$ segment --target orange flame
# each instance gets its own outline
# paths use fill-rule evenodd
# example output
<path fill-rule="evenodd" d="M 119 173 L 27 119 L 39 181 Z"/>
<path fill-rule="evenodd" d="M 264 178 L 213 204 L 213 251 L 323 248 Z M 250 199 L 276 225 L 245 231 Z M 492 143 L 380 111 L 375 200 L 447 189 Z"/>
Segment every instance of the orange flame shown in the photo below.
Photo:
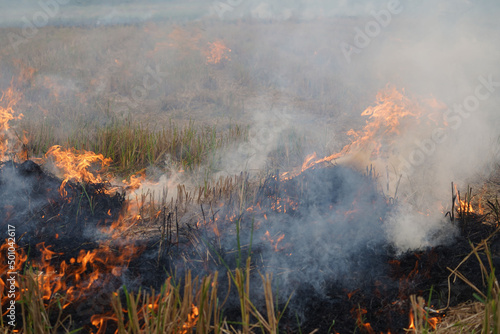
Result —
<path fill-rule="evenodd" d="M 409 316 L 410 322 L 408 329 L 413 330 L 415 330 L 414 317 L 413 312 L 410 312 Z"/>
<path fill-rule="evenodd" d="M 472 190 L 470 190 L 470 193 L 466 194 L 465 199 L 461 199 L 461 194 L 458 190 L 456 183 L 454 186 L 455 192 L 457 195 L 457 199 L 456 209 L 459 214 L 475 214 L 477 210 L 473 208 L 472 200 L 474 196 L 472 196 Z M 481 204 L 482 194 L 478 202 L 478 206 L 477 211 L 479 214 L 483 214 L 484 210 Z"/>
<path fill-rule="evenodd" d="M 186 321 L 182 327 L 183 330 L 178 334 L 186 334 L 189 332 L 191 332 L 194 327 L 195 327 L 198 320 L 199 312 L 198 308 L 193 304 L 192 305 L 191 313 L 188 316 L 188 320 Z"/>
<path fill-rule="evenodd" d="M 465 200 L 458 199 L 458 204 L 457 208 L 458 212 L 467 214 L 474 213 L 475 213 L 475 211 L 471 203 Z"/>
<path fill-rule="evenodd" d="M 208 47 L 206 51 L 206 60 L 207 64 L 218 64 L 225 60 L 230 62 L 230 58 L 229 53 L 232 51 L 225 44 L 224 42 L 220 40 L 216 40 L 215 42 L 210 43 L 209 41 L 208 46 Z"/>
<path fill-rule="evenodd" d="M 144 171 L 142 171 L 130 176 L 130 181 L 125 180 L 121 181 L 126 185 L 126 190 L 130 190 L 132 191 L 137 189 L 141 187 L 142 183 L 145 179 L 145 175 Z"/>
<path fill-rule="evenodd" d="M 43 299 L 49 301 L 56 292 L 64 292 L 68 298 L 66 303 L 63 308 L 80 299 L 93 287 L 95 282 L 99 280 L 107 280 L 114 276 L 120 276 L 122 272 L 128 265 L 133 256 L 140 251 L 137 247 L 127 245 L 114 252 L 109 245 L 103 245 L 91 251 L 81 250 L 77 258 L 71 258 L 69 262 L 63 261 L 57 264 L 55 260 L 63 253 L 58 253 L 51 250 L 51 246 L 47 246 L 43 242 L 37 245 L 37 247 L 42 255 L 40 260 L 32 263 L 33 268 L 39 272 L 38 279 L 38 284 L 40 289 L 43 293 Z M 23 257 L 23 261 L 19 261 L 21 266 L 27 257 Z"/>
<path fill-rule="evenodd" d="M 425 108 L 404 95 L 404 90 L 398 91 L 395 87 L 388 85 L 385 89 L 379 92 L 376 97 L 376 102 L 374 106 L 369 107 L 361 113 L 361 116 L 368 117 L 365 125 L 359 132 L 352 129 L 347 132 L 347 135 L 351 137 L 351 143 L 343 147 L 341 151 L 320 159 L 316 158 L 316 153 L 307 156 L 301 168 L 300 172 L 282 174 L 283 179 L 289 179 L 298 175 L 302 172 L 319 164 L 324 163 L 331 162 L 344 156 L 357 154 L 358 157 L 366 160 L 366 162 L 378 159 L 388 159 L 391 155 L 394 144 L 398 142 L 401 133 L 405 131 L 410 124 L 420 123 L 424 112 L 430 122 L 436 123 L 437 117 L 434 112 L 442 108 L 442 104 L 433 99 L 423 101 Z"/>
<path fill-rule="evenodd" d="M 22 119 L 23 115 L 24 114 L 20 114 L 14 117 L 15 111 L 13 109 L 21 97 L 17 94 L 12 87 L 5 92 L 3 92 L 0 98 L 0 161 L 3 161 L 7 159 L 7 154 L 15 154 L 16 149 L 19 145 L 21 141 L 10 131 L 9 121 Z"/>
<path fill-rule="evenodd" d="M 66 150 L 57 145 L 50 148 L 46 154 L 46 158 L 51 158 L 54 160 L 56 167 L 60 170 L 63 175 L 63 180 L 60 187 L 60 193 L 62 197 L 66 197 L 67 193 L 64 188 L 68 181 L 85 182 L 99 183 L 104 182 L 104 180 L 101 174 L 104 168 L 108 166 L 113 161 L 109 158 L 104 158 L 103 154 L 97 154 L 93 152 L 84 150 L 80 152 L 73 149 Z M 88 170 L 94 165 L 99 163 L 102 169 L 95 173 Z"/>
<path fill-rule="evenodd" d="M 363 315 L 367 314 L 367 310 L 365 309 L 357 308 L 359 309 L 354 309 L 350 311 L 356 313 L 356 323 L 357 327 L 361 329 L 363 333 L 374 334 L 376 334 L 375 333 L 370 323 L 365 323 L 363 319 Z"/>
<path fill-rule="evenodd" d="M 432 317 L 427 320 L 432 329 L 435 330 L 437 326 L 437 325 L 440 321 L 441 320 L 437 317 Z"/>
<path fill-rule="evenodd" d="M 262 238 L 262 240 L 268 240 L 271 244 L 276 252 L 281 251 L 279 250 L 285 249 L 282 247 L 278 247 L 279 243 L 284 239 L 285 235 L 286 234 L 281 234 L 273 238 L 271 238 L 269 231 L 266 231 L 265 235 Z"/>
<path fill-rule="evenodd" d="M 444 315 L 440 314 L 439 311 L 432 311 L 439 314 L 439 316 L 435 317 L 429 317 L 427 311 L 423 309 L 422 310 L 422 306 L 418 306 L 418 311 L 416 312 L 421 312 L 421 316 L 420 321 L 417 320 L 419 327 L 423 327 L 424 323 L 427 323 L 431 330 L 435 330 L 437 326 L 441 321 Z M 417 331 L 417 327 L 415 324 L 415 316 L 413 312 L 414 311 L 410 311 L 409 316 L 409 324 L 408 329 L 406 329 L 407 332 L 416 333 Z"/>
<path fill-rule="evenodd" d="M 10 246 L 9 244 L 9 240 L 5 238 L 5 242 L 0 246 L 0 252 L 2 259 L 6 259 L 0 262 L 0 291 L 2 291 L 1 296 L 2 296 L 1 303 L 2 306 L 9 302 L 9 297 L 7 291 L 8 290 L 6 281 L 8 273 L 20 273 L 26 260 L 27 260 L 27 256 L 22 248 L 17 248 L 10 254 L 14 255 L 15 261 L 13 265 L 7 261 L 8 257 L 8 250 Z M 21 294 L 17 293 L 15 299 L 18 300 L 21 298 Z M 19 289 L 18 279 L 17 281 L 16 279 L 15 284 L 16 289 Z"/>

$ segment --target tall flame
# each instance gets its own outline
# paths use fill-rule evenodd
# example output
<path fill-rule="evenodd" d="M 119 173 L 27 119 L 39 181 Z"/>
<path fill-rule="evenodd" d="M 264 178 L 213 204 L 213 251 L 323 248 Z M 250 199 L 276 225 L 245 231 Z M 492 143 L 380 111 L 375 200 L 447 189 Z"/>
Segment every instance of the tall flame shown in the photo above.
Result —
<path fill-rule="evenodd" d="M 436 124 L 439 114 L 434 112 L 443 108 L 443 104 L 434 99 L 423 100 L 420 104 L 406 96 L 404 90 L 400 91 L 391 85 L 387 85 L 385 89 L 377 93 L 375 105 L 369 107 L 362 112 L 360 116 L 367 117 L 364 127 L 358 131 L 351 129 L 346 133 L 351 139 L 351 143 L 344 146 L 340 152 L 318 159 L 315 152 L 306 158 L 300 171 L 281 174 L 286 179 L 290 179 L 308 169 L 320 164 L 348 158 L 353 162 L 358 162 L 366 166 L 377 160 L 388 160 L 396 153 L 400 144 L 401 134 L 408 130 L 411 126 L 421 123 L 425 114 L 426 120 Z"/>
<path fill-rule="evenodd" d="M 11 272 L 15 272 L 19 273 L 22 272 L 24 262 L 27 260 L 27 256 L 23 248 L 16 248 L 12 254 L 14 255 L 16 260 L 12 267 L 9 265 L 7 260 L 8 256 L 8 250 L 10 246 L 8 239 L 5 239 L 3 244 L 0 247 L 0 253 L 5 260 L 0 262 L 0 291 L 2 291 L 1 296 L 1 306 L 6 305 L 10 298 L 8 296 L 5 292 L 7 288 L 7 273 Z M 19 288 L 19 283 L 16 279 L 15 285 L 18 290 Z M 19 300 L 21 298 L 20 294 L 16 294 L 16 300 Z"/>

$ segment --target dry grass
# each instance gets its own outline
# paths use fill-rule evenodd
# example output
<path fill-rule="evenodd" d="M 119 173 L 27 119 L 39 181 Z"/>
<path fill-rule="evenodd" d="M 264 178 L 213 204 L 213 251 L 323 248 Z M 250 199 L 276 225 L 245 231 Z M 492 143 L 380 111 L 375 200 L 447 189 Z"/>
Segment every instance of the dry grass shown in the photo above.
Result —
<path fill-rule="evenodd" d="M 115 120 L 108 125 L 100 126 L 93 123 L 89 125 L 82 124 L 78 131 L 56 135 L 52 133 L 49 126 L 28 121 L 22 124 L 22 128 L 27 134 L 28 142 L 27 147 L 29 156 L 41 157 L 54 145 L 59 145 L 65 148 L 72 148 L 96 152 L 112 159 L 112 171 L 120 175 L 129 175 L 140 170 L 151 166 L 189 170 L 204 163 L 209 164 L 211 158 L 217 151 L 246 139 L 247 133 L 246 128 L 236 125 L 230 125 L 222 129 L 216 126 L 201 126 L 191 122 L 183 126 L 178 126 L 172 122 L 165 126 L 154 129 L 150 129 L 138 122 L 130 121 L 119 121 Z"/>
<path fill-rule="evenodd" d="M 171 280 L 167 280 L 159 294 L 152 293 L 130 293 L 125 290 L 126 308 L 126 317 L 119 294 L 115 293 L 112 298 L 112 302 L 118 328 L 118 334 L 138 333 L 192 333 L 195 327 L 197 333 L 221 332 L 223 325 L 220 318 L 222 305 L 218 303 L 217 293 L 218 283 L 217 279 L 218 275 L 204 277 L 201 281 L 197 277 L 193 280 L 189 272 L 185 278 L 182 291 L 178 285 L 173 284 Z"/>
<path fill-rule="evenodd" d="M 436 332 L 440 334 L 473 333 L 481 333 L 482 329 L 482 324 L 484 317 L 485 308 L 483 303 L 471 301 L 454 307 L 447 311 L 446 316 L 438 326 Z"/>
<path fill-rule="evenodd" d="M 285 109 L 306 110 L 333 132 L 335 123 L 354 128 L 352 114 L 363 110 L 369 96 L 356 94 L 367 87 L 346 83 L 341 79 L 342 69 L 331 65 L 342 59 L 336 42 L 331 49 L 324 49 L 324 40 L 316 40 L 308 35 L 295 43 L 296 47 L 286 44 L 288 33 L 296 28 L 294 22 L 274 23 L 272 37 L 268 33 L 271 23 L 251 22 L 226 23 L 217 21 L 189 25 L 151 22 L 137 25 L 96 27 L 47 27 L 40 29 L 36 37 L 21 46 L 18 52 L 8 47 L 0 51 L 1 90 L 5 90 L 14 76 L 17 88 L 25 94 L 18 110 L 27 116 L 17 130 L 19 135 L 24 131 L 28 133 L 30 155 L 42 155 L 53 144 L 95 151 L 113 159 L 115 172 L 128 174 L 159 163 L 168 155 L 180 166 L 186 169 L 205 163 L 213 151 L 246 138 L 253 110 Z M 239 294 L 243 327 L 233 329 L 221 316 L 217 296 L 216 276 L 194 279 L 187 277 L 181 294 L 180 286 L 168 280 L 160 294 L 126 293 L 126 303 L 117 295 L 113 298 L 114 318 L 119 324 L 119 333 L 150 333 L 170 331 L 182 332 L 183 326 L 192 322 L 194 304 L 198 309 L 196 331 L 201 333 L 262 332 L 276 334 L 280 315 L 274 308 L 270 276 L 262 278 L 265 289 L 266 315 L 259 313 L 252 304 L 249 287 L 249 268 L 236 268 L 233 281 Z M 22 282 L 30 293 L 23 294 L 23 333 L 52 333 L 64 331 L 65 318 L 51 324 L 34 274 L 28 274 Z M 488 303 L 457 306 L 438 327 L 438 331 L 468 333 L 483 326 Z M 220 179 L 212 183 L 206 183 L 194 192 L 180 186 L 177 199 L 184 211 L 195 201 L 213 203 L 219 194 L 244 189 L 244 181 Z M 271 167 L 279 168 L 285 159 L 289 164 L 303 160 L 304 141 L 313 142 L 317 138 L 300 129 L 287 134 L 275 153 L 277 160 Z M 356 20 L 301 23 L 310 31 L 330 25 L 340 35 L 332 36 L 332 40 L 348 40 Z M 228 60 L 218 64 L 207 64 L 205 51 L 207 43 L 222 39 L 232 51 Z M 144 86 L 144 76 L 149 69 L 157 69 L 162 79 L 154 89 L 147 90 L 146 97 L 132 100 L 133 93 Z M 142 217 L 152 217 L 165 203 L 141 205 L 142 210 L 150 211 Z M 19 29 L 2 29 L 0 44 L 9 45 L 8 32 L 20 33 Z M 428 331 L 424 315 L 419 313 L 419 334 Z M 149 307 L 158 297 L 163 308 L 154 313 Z M 286 57 L 276 57 L 275 49 L 286 50 Z M 417 313 L 423 309 L 421 301 L 415 300 Z M 287 68 L 287 72 L 277 73 L 276 68 Z M 311 123 L 310 129 L 316 130 L 319 124 Z M 236 120 L 242 125 L 230 126 Z M 240 205 L 246 199 L 240 194 Z M 288 64 L 279 63 L 287 58 Z M 196 118 L 197 124 L 189 123 Z"/>
<path fill-rule="evenodd" d="M 336 62 L 341 55 L 336 47 L 329 50 L 316 50 L 323 42 L 305 36 L 301 47 L 286 48 L 288 64 L 282 64 L 275 54 L 276 47 L 286 47 L 287 34 L 297 28 L 293 22 L 275 23 L 276 32 L 270 40 L 258 38 L 266 34 L 270 23 L 252 22 L 227 23 L 214 20 L 187 26 L 183 24 L 151 22 L 136 25 L 93 27 L 47 27 L 40 29 L 37 35 L 27 43 L 20 45 L 18 53 L 9 47 L 2 49 L 0 56 L 1 90 L 5 90 L 13 77 L 24 96 L 18 108 L 33 124 L 29 129 L 43 126 L 47 137 L 58 137 L 108 123 L 110 118 L 116 117 L 122 120 L 129 117 L 150 129 L 162 129 L 171 120 L 180 127 L 194 118 L 201 126 L 217 124 L 221 129 L 237 120 L 241 125 L 253 122 L 254 111 L 287 110 L 302 114 L 305 109 L 312 117 L 307 120 L 315 131 L 320 125 L 335 133 L 341 123 L 348 129 L 352 126 L 352 111 L 357 113 L 366 105 L 368 96 L 357 96 L 361 88 L 344 83 L 338 70 L 324 65 Z M 206 51 L 208 44 L 221 39 L 231 50 L 230 59 L 217 64 L 206 63 Z M 350 25 L 356 25 L 354 20 L 307 23 L 309 29 L 318 29 L 330 26 L 341 34 L 348 34 Z M 160 77 L 159 83 L 147 89 L 145 95 L 137 94 L 144 86 L 144 77 L 149 84 L 153 83 L 153 72 Z M 0 36 L 1 45 L 9 45 L 8 32 L 20 33 L 19 29 L 5 28 Z M 283 67 L 293 69 L 281 75 L 274 70 Z M 318 133 L 310 132 L 309 141 Z M 346 27 L 338 31 L 338 25 Z"/>
<path fill-rule="evenodd" d="M 104 333 L 111 324 L 115 325 L 119 334 L 197 333 L 237 333 L 250 334 L 258 332 L 262 333 L 277 334 L 280 312 L 275 310 L 271 286 L 272 276 L 261 277 L 265 290 L 267 317 L 262 316 L 251 302 L 250 293 L 250 261 L 247 261 L 247 267 L 235 270 L 234 275 L 230 274 L 239 294 L 242 316 L 241 328 L 227 322 L 223 317 L 222 308 L 226 302 L 219 299 L 218 286 L 218 273 L 200 278 L 192 278 L 190 271 L 185 276 L 182 286 L 169 278 L 157 294 L 154 290 L 149 293 L 140 291 L 136 293 L 130 292 L 124 287 L 123 291 L 113 293 L 110 301 L 113 311 L 105 314 L 92 316 L 92 324 L 98 328 L 98 333 Z M 46 300 L 40 287 L 43 274 L 30 271 L 20 277 L 23 298 L 21 303 L 23 328 L 15 331 L 8 327 L 2 328 L 2 333 L 7 334 L 15 333 L 32 334 L 78 333 L 79 329 L 71 330 L 71 316 L 63 317 L 63 307 L 66 303 L 64 296 L 58 295 Z M 255 316 L 256 322 L 251 324 L 251 314 Z M 231 279 L 229 279 L 228 295 L 231 290 Z M 52 315 L 54 311 L 58 314 L 55 321 Z"/>
<path fill-rule="evenodd" d="M 495 268 L 493 267 L 491 254 L 488 243 L 489 239 L 498 232 L 498 230 L 493 234 L 474 247 L 471 252 L 461 263 L 456 269 L 450 269 L 451 273 L 449 279 L 453 277 L 461 279 L 477 292 L 473 295 L 477 301 L 471 301 L 450 308 L 446 310 L 446 315 L 441 322 L 439 322 L 434 330 L 430 324 L 430 316 L 427 310 L 425 300 L 421 297 L 411 296 L 412 306 L 412 312 L 415 324 L 415 328 L 412 332 L 418 334 L 434 333 L 439 334 L 464 333 L 479 333 L 483 334 L 492 333 L 498 333 L 500 330 L 500 286 L 495 275 Z M 466 261 L 475 257 L 479 263 L 486 287 L 479 287 L 475 286 L 463 275 L 459 271 L 460 266 Z M 479 254 L 484 254 L 486 258 L 486 264 L 484 258 Z"/>
<path fill-rule="evenodd" d="M 17 302 L 20 305 L 21 313 L 17 307 L 16 322 L 19 323 L 22 318 L 22 326 L 19 333 L 28 334 L 41 334 L 72 333 L 69 328 L 71 325 L 71 316 L 63 316 L 63 306 L 67 301 L 65 296 L 57 294 L 47 301 L 45 293 L 42 289 L 44 277 L 43 273 L 36 273 L 30 268 L 25 274 L 19 276 L 19 288 L 21 292 L 21 300 Z M 4 333 L 13 333 L 7 325 Z M 55 320 L 50 320 L 54 318 L 54 312 L 56 315 Z"/>
<path fill-rule="evenodd" d="M 275 22 L 276 33 L 269 40 L 258 38 L 266 34 L 271 23 L 247 21 L 234 22 L 210 21 L 188 24 L 156 21 L 130 25 L 79 27 L 44 27 L 28 42 L 20 45 L 17 51 L 10 47 L 0 50 L 0 92 L 12 84 L 23 95 L 15 110 L 26 115 L 15 129 L 20 137 L 26 132 L 30 156 L 41 156 L 53 145 L 90 150 L 113 159 L 115 173 L 128 175 L 151 165 L 162 168 L 167 160 L 185 170 L 210 163 L 214 151 L 247 140 L 249 133 L 248 125 L 255 123 L 255 112 L 290 112 L 295 117 L 303 117 L 305 109 L 309 116 L 294 122 L 275 138 L 276 148 L 269 155 L 268 169 L 283 169 L 300 164 L 313 147 L 321 155 L 329 155 L 336 149 L 330 136 L 334 133 L 343 133 L 353 126 L 351 112 L 362 110 L 367 101 L 357 96 L 358 88 L 344 83 L 338 70 L 325 65 L 334 63 L 340 55 L 338 48 L 317 49 L 324 41 L 304 36 L 300 47 L 289 47 L 286 42 L 288 34 L 300 24 L 314 30 L 331 26 L 342 36 L 357 22 L 349 19 L 307 23 Z M 215 41 L 221 41 L 232 51 L 218 64 L 207 62 L 207 49 Z M 19 28 L 1 28 L 0 43 L 9 46 L 8 33 L 23 33 Z M 289 64 L 284 64 L 274 55 L 277 47 L 286 49 Z M 287 67 L 294 70 L 278 75 L 275 69 Z"/>

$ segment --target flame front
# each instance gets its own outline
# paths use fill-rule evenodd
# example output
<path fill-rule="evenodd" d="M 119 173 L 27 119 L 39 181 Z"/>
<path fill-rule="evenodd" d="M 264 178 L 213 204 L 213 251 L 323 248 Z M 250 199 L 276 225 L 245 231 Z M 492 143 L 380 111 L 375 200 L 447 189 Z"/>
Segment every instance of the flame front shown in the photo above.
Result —
<path fill-rule="evenodd" d="M 62 197 L 66 197 L 67 193 L 65 187 L 68 181 L 97 183 L 102 183 L 104 180 L 102 173 L 106 167 L 113 161 L 109 158 L 104 158 L 103 154 L 97 154 L 93 152 L 84 150 L 80 152 L 73 149 L 63 149 L 60 145 L 56 145 L 51 147 L 46 154 L 46 158 L 52 158 L 56 166 L 61 172 L 63 176 L 63 180 L 60 187 L 60 193 Z M 101 164 L 101 169 L 96 172 L 93 172 L 89 169 L 96 164 Z"/>
<path fill-rule="evenodd" d="M 1 296 L 1 302 L 2 308 L 10 299 L 5 292 L 7 288 L 6 277 L 7 279 L 7 273 L 14 272 L 21 273 L 23 268 L 24 263 L 27 259 L 27 255 L 22 248 L 16 248 L 13 254 L 16 260 L 13 266 L 13 268 L 9 266 L 8 261 L 5 260 L 0 262 L 0 291 L 2 291 Z M 3 244 L 0 247 L 0 254 L 2 255 L 2 259 L 7 259 L 9 244 L 8 239 L 5 239 Z M 19 283 L 16 279 L 15 284 L 16 289 L 19 289 Z M 16 300 L 20 300 L 21 297 L 20 294 L 16 294 Z"/>
<path fill-rule="evenodd" d="M 128 245 L 112 246 L 110 242 L 102 242 L 99 247 L 92 250 L 81 249 L 78 255 L 68 260 L 57 261 L 62 255 L 43 243 L 36 245 L 41 255 L 39 260 L 30 264 L 39 272 L 39 286 L 45 301 L 49 301 L 57 293 L 64 293 L 69 297 L 63 308 L 83 298 L 93 289 L 98 287 L 98 283 L 114 277 L 120 277 L 133 257 L 139 253 L 141 249 Z M 385 159 L 392 155 L 390 149 L 404 130 L 408 120 L 419 120 L 422 109 L 393 87 L 388 87 L 385 91 L 378 93 L 376 105 L 365 110 L 361 115 L 368 118 L 363 129 L 359 131 L 350 130 L 348 134 L 351 138 L 351 144 L 347 145 L 338 153 L 319 159 L 315 153 L 306 158 L 299 172 L 283 174 L 283 178 L 288 179 L 310 168 L 349 155 L 353 156 L 357 154 L 372 160 L 381 158 Z M 106 168 L 113 162 L 101 154 L 83 150 L 65 149 L 59 146 L 52 146 L 46 154 L 46 158 L 54 163 L 63 178 L 59 190 L 62 197 L 67 197 L 66 185 L 71 181 L 76 182 L 103 183 L 106 179 Z M 0 159 L 4 157 L 9 148 L 9 121 L 22 118 L 22 114 L 14 116 L 13 107 L 17 101 L 13 96 L 13 91 L 8 91 L 0 100 L 7 103 L 7 107 L 0 108 Z M 135 205 L 128 201 L 125 206 L 127 212 L 113 223 L 108 232 L 116 239 L 124 231 L 141 219 L 140 210 L 144 204 L 136 200 Z M 221 40 L 209 44 L 207 55 L 207 64 L 216 64 L 229 59 L 229 50 Z M 296 210 L 299 204 L 291 198 L 273 198 L 269 207 L 276 212 L 284 212 Z M 183 325 L 180 333 L 191 333 L 198 320 L 199 309 L 193 304 L 187 320 Z M 285 249 L 280 243 L 285 239 L 285 233 L 272 236 L 267 230 L 263 239 L 269 241 L 275 252 Z M 144 173 L 139 173 L 130 177 L 130 181 L 123 181 L 127 190 L 138 190 L 145 178 Z M 370 323 L 364 322 L 364 316 L 368 311 L 359 308 L 356 312 L 357 326 L 367 333 L 374 333 Z M 99 328 L 104 328 L 106 320 L 114 319 L 109 314 L 92 316 L 92 323 Z M 28 257 L 21 251 L 18 255 L 18 268 L 22 268 Z M 213 228 L 215 235 L 220 236 L 217 218 L 213 218 Z M 354 202 L 353 209 L 344 213 L 347 217 L 356 212 L 357 207 Z M 261 211 L 263 218 L 267 220 L 266 213 L 257 205 L 252 210 Z M 146 306 L 151 312 L 158 308 L 155 302 Z M 230 217 L 226 216 L 225 221 L 233 222 L 237 221 L 236 215 Z M 473 212 L 470 204 L 462 211 Z M 411 314 L 410 329 L 415 328 Z M 1 289 L 5 287 L 4 281 L 0 280 Z M 434 317 L 428 320 L 432 327 Z"/>
<path fill-rule="evenodd" d="M 45 246 L 45 243 L 41 243 L 36 246 L 42 254 L 40 261 L 32 263 L 33 268 L 37 270 L 43 278 L 39 280 L 40 288 L 44 293 L 44 300 L 50 300 L 54 294 L 60 291 L 66 294 L 68 303 L 62 307 L 65 307 L 83 297 L 94 287 L 94 283 L 99 280 L 101 287 L 103 280 L 107 280 L 114 276 L 120 276 L 122 271 L 126 268 L 134 255 L 138 253 L 138 249 L 132 246 L 122 247 L 113 250 L 110 245 L 103 245 L 90 251 L 81 250 L 77 258 L 72 258 L 67 262 L 63 260 L 58 264 L 54 263 L 55 258 L 64 254 L 50 250 L 51 246 Z"/>
<path fill-rule="evenodd" d="M 393 85 L 388 86 L 377 94 L 375 105 L 367 108 L 360 115 L 368 118 L 363 128 L 358 131 L 351 129 L 346 133 L 351 139 L 351 143 L 344 146 L 340 152 L 318 159 L 315 152 L 306 157 L 300 171 L 282 174 L 283 178 L 290 179 L 308 169 L 323 163 L 327 163 L 343 159 L 347 162 L 354 163 L 360 166 L 367 166 L 379 160 L 388 161 L 401 150 L 401 134 L 405 133 L 409 128 L 422 123 L 425 115 L 425 121 L 435 124 L 439 118 L 439 112 L 444 108 L 443 104 L 433 99 L 424 100 L 420 103 L 406 96 L 404 90 L 399 91 Z"/>

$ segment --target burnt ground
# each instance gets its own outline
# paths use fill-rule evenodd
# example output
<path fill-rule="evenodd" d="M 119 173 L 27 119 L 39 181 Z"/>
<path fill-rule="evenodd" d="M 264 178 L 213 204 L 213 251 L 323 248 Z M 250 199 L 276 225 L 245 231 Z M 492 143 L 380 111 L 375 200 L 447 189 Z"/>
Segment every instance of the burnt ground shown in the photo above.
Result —
<path fill-rule="evenodd" d="M 353 333 L 356 329 L 368 333 L 371 327 L 375 332 L 403 333 L 408 324 L 410 306 L 409 295 L 416 294 L 430 300 L 433 309 L 446 308 L 450 291 L 450 306 L 472 299 L 473 288 L 458 279 L 448 286 L 449 268 L 455 268 L 471 250 L 470 243 L 479 243 L 496 231 L 495 225 L 482 223 L 484 217 L 465 213 L 454 222 L 460 232 L 453 242 L 447 245 L 399 255 L 386 239 L 383 227 L 384 219 L 395 203 L 390 203 L 378 192 L 372 173 L 362 174 L 340 166 L 311 169 L 290 180 L 280 180 L 279 173 L 269 176 L 260 187 L 255 198 L 242 210 L 228 200 L 219 211 L 204 215 L 203 222 L 184 221 L 178 230 L 171 227 L 177 223 L 173 212 L 164 209 L 158 219 L 169 230 L 160 244 L 158 234 L 149 238 L 115 240 L 101 230 L 117 219 L 124 205 L 125 196 L 123 190 L 108 194 L 109 184 L 68 183 L 65 188 L 69 196 L 63 199 L 59 193 L 61 181 L 30 160 L 20 164 L 8 162 L 0 166 L 0 224 L 5 231 L 7 224 L 16 226 L 17 244 L 28 256 L 22 270 L 41 261 L 41 243 L 58 254 L 51 259 L 51 264 L 68 263 L 82 253 L 94 250 L 106 260 L 87 269 L 87 273 L 98 268 L 104 271 L 84 295 L 64 311 L 72 315 L 76 328 L 92 329 L 89 316 L 110 311 L 109 294 L 126 286 L 130 290 L 157 288 L 173 273 L 180 278 L 188 269 L 199 275 L 228 270 L 242 264 L 248 255 L 252 258 L 251 299 L 260 309 L 264 305 L 258 272 L 273 272 L 279 310 L 283 310 L 290 295 L 290 301 L 280 322 L 281 330 L 288 333 L 309 332 L 316 329 L 321 333 Z M 475 285 L 482 288 L 482 278 L 477 260 L 471 258 L 460 267 L 460 272 Z M 236 322 L 240 316 L 237 298 L 234 291 L 224 307 L 224 315 Z M 500 238 L 495 235 L 490 240 L 494 264 L 500 263 Z M 119 263 L 115 258 L 133 248 L 135 253 Z M 106 261 L 112 266 L 115 260 L 121 271 L 106 271 Z M 74 284 L 75 275 L 68 274 L 68 286 Z M 202 260 L 201 254 L 209 253 L 212 258 Z M 226 282 L 221 278 L 220 286 L 224 288 Z M 112 332 L 114 326 L 110 324 L 107 331 Z"/>

